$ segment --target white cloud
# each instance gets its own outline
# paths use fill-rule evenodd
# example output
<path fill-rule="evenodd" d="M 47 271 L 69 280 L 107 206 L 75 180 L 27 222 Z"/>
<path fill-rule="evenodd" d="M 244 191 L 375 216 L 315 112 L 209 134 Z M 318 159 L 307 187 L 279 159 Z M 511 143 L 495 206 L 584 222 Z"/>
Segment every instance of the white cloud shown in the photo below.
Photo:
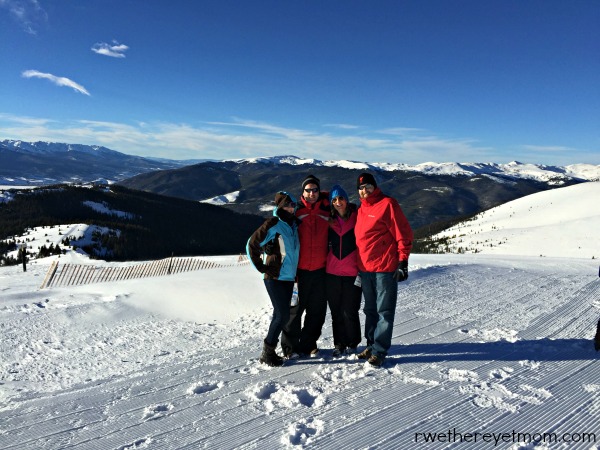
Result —
<path fill-rule="evenodd" d="M 348 124 L 326 124 L 322 126 L 326 127 L 335 128 L 343 130 L 351 130 L 360 129 L 360 127 L 356 125 Z"/>
<path fill-rule="evenodd" d="M 379 162 L 417 164 L 428 161 L 443 162 L 495 162 L 502 163 L 517 159 L 523 161 L 523 149 L 519 148 L 511 153 L 480 145 L 473 139 L 445 139 L 433 136 L 413 137 L 409 138 L 392 134 L 383 139 L 378 131 L 366 134 L 366 127 L 361 127 L 361 134 L 357 136 L 350 130 L 346 133 L 330 134 L 280 126 L 252 120 L 234 119 L 229 122 L 210 122 L 197 125 L 161 122 L 118 123 L 114 122 L 82 120 L 63 122 L 0 114 L 0 137 L 28 141 L 45 141 L 100 145 L 129 154 L 177 159 L 226 159 L 282 155 L 295 155 L 302 158 L 312 158 L 326 160 L 351 160 L 365 162 Z M 593 164 L 600 164 L 600 155 L 574 151 L 567 154 L 552 152 L 531 155 L 525 162 L 546 164 L 565 165 L 583 162 Z"/>
<path fill-rule="evenodd" d="M 392 135 L 399 136 L 413 136 L 420 133 L 424 132 L 425 130 L 417 128 L 395 127 L 396 128 L 391 128 L 379 130 L 379 133 Z"/>
<path fill-rule="evenodd" d="M 564 152 L 573 151 L 574 149 L 568 147 L 562 146 L 551 146 L 531 145 L 523 145 L 522 147 L 526 150 L 533 152 L 540 152 L 545 153 L 549 152 L 553 153 L 556 152 L 560 153 Z"/>
<path fill-rule="evenodd" d="M 162 122 L 129 124 L 83 120 L 66 123 L 49 122 L 29 125 L 18 118 L 11 121 L 14 126 L 6 125 L 0 127 L 7 138 L 25 140 L 36 140 L 101 145 L 130 154 L 178 159 L 199 158 L 222 159 L 293 154 L 301 157 L 321 159 L 346 159 L 373 162 L 395 162 L 418 163 L 431 160 L 454 161 L 466 156 L 485 152 L 466 141 L 445 141 L 441 140 L 417 141 L 404 141 L 374 137 L 320 133 L 294 128 L 283 127 L 258 121 L 235 119 L 231 122 L 211 122 L 198 126 Z M 9 117 L 0 115 L 0 123 L 9 121 Z"/>
<path fill-rule="evenodd" d="M 23 78 L 39 78 L 46 79 L 59 86 L 69 87 L 80 93 L 90 96 L 90 93 L 81 85 L 65 77 L 60 77 L 47 73 L 40 72 L 35 70 L 27 70 L 22 73 Z"/>
<path fill-rule="evenodd" d="M 12 18 L 23 27 L 24 31 L 33 35 L 37 34 L 37 27 L 38 25 L 47 21 L 47 14 L 37 0 L 0 0 L 0 9 L 8 10 L 9 13 Z"/>
<path fill-rule="evenodd" d="M 29 117 L 27 116 L 16 116 L 9 114 L 4 113 L 0 113 L 0 122 L 3 121 L 21 124 L 28 127 L 28 128 L 32 128 L 38 126 L 45 126 L 53 122 L 53 121 L 49 119 Z"/>
<path fill-rule="evenodd" d="M 110 44 L 103 42 L 94 44 L 91 49 L 95 53 L 111 57 L 120 58 L 125 58 L 125 52 L 129 49 L 128 45 L 120 44 L 116 41 L 112 41 L 114 43 Z"/>

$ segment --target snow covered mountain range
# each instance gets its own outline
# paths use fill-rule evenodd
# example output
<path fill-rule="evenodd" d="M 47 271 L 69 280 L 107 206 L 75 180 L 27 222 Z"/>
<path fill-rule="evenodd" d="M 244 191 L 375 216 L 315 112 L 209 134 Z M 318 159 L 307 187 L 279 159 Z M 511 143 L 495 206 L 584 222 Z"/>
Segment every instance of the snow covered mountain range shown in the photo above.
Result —
<path fill-rule="evenodd" d="M 106 166 L 101 178 L 114 181 L 119 181 L 139 173 L 180 167 L 200 162 L 202 160 L 191 160 L 183 161 L 144 157 L 135 157 L 100 146 L 45 142 L 29 142 L 5 139 L 0 141 L 0 184 L 13 184 L 14 182 L 39 185 L 41 177 L 52 183 L 70 180 L 74 176 L 71 172 L 61 168 L 62 159 L 68 154 L 72 160 L 78 154 L 84 154 L 94 158 L 102 171 L 102 163 Z M 382 163 L 373 163 L 344 160 L 327 160 L 309 159 L 288 155 L 281 156 L 226 160 L 238 163 L 257 163 L 281 165 L 335 167 L 353 170 L 398 171 L 417 172 L 429 175 L 450 175 L 504 177 L 530 179 L 543 182 L 560 184 L 567 180 L 592 181 L 600 180 L 600 165 L 582 164 L 575 164 L 564 166 L 553 166 L 522 163 L 515 161 L 506 164 L 492 163 L 425 162 L 417 165 Z M 57 158 L 55 167 L 52 167 L 53 177 L 45 177 L 43 173 L 32 173 L 32 159 L 18 159 L 17 155 L 43 159 L 54 156 Z M 86 175 L 86 168 L 81 166 L 81 181 L 95 181 Z M 113 162 L 124 163 L 128 170 L 114 167 Z M 17 180 L 12 180 L 17 170 L 22 171 Z M 20 167 L 13 167 L 16 163 Z"/>
<path fill-rule="evenodd" d="M 150 171 L 168 169 L 180 167 L 191 162 L 150 159 L 128 155 L 100 146 L 39 142 L 34 143 L 10 140 L 2 140 L 0 144 L 0 185 L 13 186 L 37 186 L 63 183 L 104 182 L 108 183 Z"/>
<path fill-rule="evenodd" d="M 241 159 L 230 160 L 237 162 L 286 164 L 293 165 L 311 165 L 327 167 L 337 167 L 360 171 L 379 170 L 388 172 L 399 171 L 419 172 L 430 175 L 453 175 L 474 176 L 481 175 L 529 179 L 560 184 L 563 180 L 572 179 L 587 181 L 600 181 L 600 165 L 582 164 L 575 164 L 564 166 L 553 166 L 523 163 L 515 161 L 506 164 L 490 163 L 426 162 L 416 165 L 384 163 L 368 163 L 345 160 L 329 160 L 325 161 L 314 159 L 305 159 L 294 156 L 278 156 L 272 157 Z"/>
<path fill-rule="evenodd" d="M 289 155 L 283 156 L 200 162 L 150 159 L 130 156 L 104 147 L 40 142 L 33 143 L 5 140 L 0 142 L 0 186 L 46 185 L 50 184 L 91 182 L 118 183 L 131 189 L 190 200 L 217 204 L 237 212 L 262 215 L 268 215 L 274 192 L 285 190 L 299 196 L 302 181 L 310 172 L 320 178 L 322 190 L 327 191 L 335 184 L 341 184 L 348 191 L 351 201 L 358 201 L 354 187 L 358 173 L 368 171 L 373 172 L 384 192 L 399 199 L 414 229 L 466 217 L 520 197 L 545 190 L 600 179 L 600 165 L 576 164 L 562 167 L 512 162 L 507 164 L 489 163 L 425 163 L 416 165 L 308 159 Z"/>

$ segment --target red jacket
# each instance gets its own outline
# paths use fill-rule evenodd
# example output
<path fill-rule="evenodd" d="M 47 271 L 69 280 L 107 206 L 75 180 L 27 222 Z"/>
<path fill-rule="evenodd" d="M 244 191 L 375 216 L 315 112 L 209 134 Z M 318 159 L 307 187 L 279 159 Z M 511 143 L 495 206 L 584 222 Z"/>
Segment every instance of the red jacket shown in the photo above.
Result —
<path fill-rule="evenodd" d="M 328 198 L 328 192 L 321 192 L 317 201 L 313 204 L 308 203 L 302 196 L 296 215 L 301 221 L 298 229 L 300 241 L 300 253 L 298 269 L 307 270 L 311 271 L 325 268 L 328 249 L 328 237 L 330 210 L 330 206 Z"/>
<path fill-rule="evenodd" d="M 400 206 L 396 200 L 382 193 L 377 187 L 372 194 L 365 199 L 361 199 L 361 207 L 359 208 L 355 232 L 358 251 L 358 266 L 360 271 L 371 272 L 393 272 L 397 269 L 399 261 L 408 259 L 412 246 L 413 232 Z"/>
<path fill-rule="evenodd" d="M 327 257 L 326 273 L 339 276 L 351 276 L 355 277 L 358 273 L 356 240 L 354 230 L 357 218 L 357 206 L 349 202 L 350 213 L 349 217 L 344 221 L 337 216 L 332 219 L 330 223 L 329 236 L 329 251 Z"/>

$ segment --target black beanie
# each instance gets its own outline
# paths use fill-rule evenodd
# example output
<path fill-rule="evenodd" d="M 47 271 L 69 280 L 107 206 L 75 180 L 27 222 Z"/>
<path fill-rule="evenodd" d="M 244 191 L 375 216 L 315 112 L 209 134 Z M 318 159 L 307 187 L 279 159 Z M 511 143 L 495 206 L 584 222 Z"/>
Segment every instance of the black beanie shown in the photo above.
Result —
<path fill-rule="evenodd" d="M 357 180 L 357 190 L 361 185 L 366 184 L 370 184 L 374 186 L 376 189 L 377 185 L 374 176 L 368 173 L 364 173 L 360 174 Z"/>
<path fill-rule="evenodd" d="M 316 177 L 313 175 L 308 175 L 304 180 L 302 183 L 302 189 L 304 189 L 307 184 L 316 184 L 320 191 L 320 180 Z"/>

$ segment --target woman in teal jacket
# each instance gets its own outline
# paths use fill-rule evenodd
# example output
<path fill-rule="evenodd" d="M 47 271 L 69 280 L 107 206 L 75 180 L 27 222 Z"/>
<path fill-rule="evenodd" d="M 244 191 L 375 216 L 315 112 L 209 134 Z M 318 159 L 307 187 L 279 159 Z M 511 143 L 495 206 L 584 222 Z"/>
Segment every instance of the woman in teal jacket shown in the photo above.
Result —
<path fill-rule="evenodd" d="M 264 275 L 264 283 L 273 307 L 273 314 L 267 335 L 264 341 L 263 350 L 259 361 L 273 367 L 283 365 L 283 359 L 275 351 L 281 334 L 286 332 L 284 328 L 290 318 L 290 306 L 298 263 L 300 245 L 297 230 L 298 220 L 295 215 L 296 202 L 290 194 L 280 191 L 275 195 L 275 207 L 272 218 L 267 219 L 252 235 L 249 239 L 246 247 L 247 255 L 256 269 Z"/>

